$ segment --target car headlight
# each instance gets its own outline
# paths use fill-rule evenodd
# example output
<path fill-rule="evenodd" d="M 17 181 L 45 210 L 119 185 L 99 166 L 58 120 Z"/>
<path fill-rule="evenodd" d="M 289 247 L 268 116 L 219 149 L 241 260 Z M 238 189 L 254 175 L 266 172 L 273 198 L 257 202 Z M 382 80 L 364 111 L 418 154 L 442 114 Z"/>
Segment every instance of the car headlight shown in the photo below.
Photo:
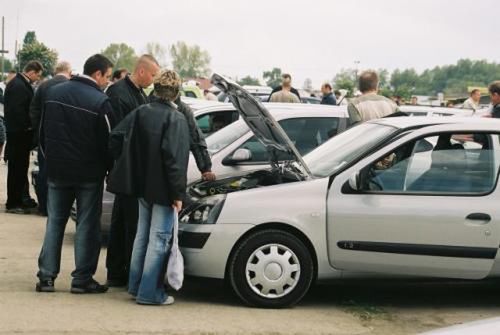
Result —
<path fill-rule="evenodd" d="M 194 203 L 183 209 L 179 216 L 180 223 L 193 224 L 215 224 L 223 207 L 226 198 L 226 194 L 221 194 L 212 196 L 201 199 Z"/>

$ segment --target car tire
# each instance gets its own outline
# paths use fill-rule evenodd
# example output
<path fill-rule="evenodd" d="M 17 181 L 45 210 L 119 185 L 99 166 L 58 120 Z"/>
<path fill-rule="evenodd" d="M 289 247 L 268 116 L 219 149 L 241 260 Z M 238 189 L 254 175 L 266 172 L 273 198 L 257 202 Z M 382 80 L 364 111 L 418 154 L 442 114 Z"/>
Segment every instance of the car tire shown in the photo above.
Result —
<path fill-rule="evenodd" d="M 300 301 L 308 291 L 312 284 L 314 277 L 314 263 L 310 252 L 301 240 L 289 232 L 275 229 L 268 229 L 251 234 L 239 244 L 230 260 L 228 271 L 229 281 L 233 290 L 247 305 L 266 308 L 282 308 L 294 305 Z"/>

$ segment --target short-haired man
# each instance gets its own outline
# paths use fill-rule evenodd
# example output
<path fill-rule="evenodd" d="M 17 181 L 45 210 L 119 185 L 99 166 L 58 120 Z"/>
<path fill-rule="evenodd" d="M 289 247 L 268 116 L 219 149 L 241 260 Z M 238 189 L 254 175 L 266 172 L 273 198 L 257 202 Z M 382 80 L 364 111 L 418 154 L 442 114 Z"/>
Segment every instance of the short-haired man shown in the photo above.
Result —
<path fill-rule="evenodd" d="M 163 283 L 175 215 L 174 211 L 180 211 L 182 207 L 182 200 L 185 196 L 190 140 L 188 125 L 185 116 L 178 112 L 174 102 L 179 95 L 181 84 L 180 77 L 172 70 L 163 70 L 155 79 L 154 86 L 155 101 L 134 110 L 113 130 L 110 142 L 110 147 L 116 162 L 109 179 L 108 188 L 113 193 L 126 195 L 138 199 L 139 207 L 139 217 L 137 231 L 133 247 L 128 286 L 128 292 L 135 298 L 137 303 L 149 305 L 171 305 L 175 300 L 166 294 Z"/>
<path fill-rule="evenodd" d="M 138 211 L 138 207 L 137 198 L 121 194 L 117 194 L 114 201 L 106 260 L 107 274 L 107 284 L 111 287 L 117 287 L 126 285 L 134 239 L 136 234 Z M 136 108 L 148 102 L 148 97 L 143 89 L 149 87 L 153 82 L 154 77 L 157 75 L 160 69 L 158 62 L 153 56 L 146 54 L 140 57 L 136 63 L 133 73 L 127 76 L 113 84 L 107 89 L 106 93 L 109 97 L 114 111 L 117 124 Z"/>
<path fill-rule="evenodd" d="M 495 118 L 500 118 L 500 81 L 494 81 L 489 85 L 488 90 L 489 90 L 492 107 L 491 117 Z"/>
<path fill-rule="evenodd" d="M 362 95 L 352 99 L 348 105 L 349 120 L 351 125 L 358 123 L 380 118 L 390 115 L 398 111 L 397 105 L 392 101 L 384 96 L 378 95 L 379 79 L 377 73 L 374 71 L 364 71 L 359 77 L 359 84 L 358 82 L 359 89 Z"/>
<path fill-rule="evenodd" d="M 48 92 L 41 121 L 40 142 L 46 161 L 48 181 L 48 217 L 45 236 L 39 259 L 39 269 L 36 290 L 40 292 L 53 292 L 55 280 L 60 270 L 61 251 L 65 228 L 73 204 L 76 199 L 77 221 L 75 240 L 75 260 L 76 268 L 72 273 L 71 293 L 103 293 L 107 291 L 107 287 L 100 284 L 93 279 L 97 266 L 101 246 L 100 235 L 100 220 L 102 204 L 103 184 L 112 162 L 108 153 L 108 138 L 113 125 L 113 112 L 109 98 L 102 91 L 107 85 L 111 76 L 113 64 L 103 55 L 96 54 L 85 61 L 83 75 L 74 77 L 70 80 L 52 87 Z"/>
<path fill-rule="evenodd" d="M 330 83 L 324 83 L 321 87 L 322 94 L 323 96 L 322 97 L 321 104 L 332 105 L 337 105 L 336 97 L 335 96 L 332 90 L 332 87 Z"/>
<path fill-rule="evenodd" d="M 63 60 L 56 65 L 54 73 L 54 77 L 40 84 L 35 92 L 33 99 L 30 106 L 30 115 L 31 123 L 35 133 L 34 138 L 35 145 L 39 143 L 39 139 L 40 121 L 43 107 L 46 101 L 47 93 L 51 87 L 67 81 L 71 78 L 72 69 L 70 63 Z M 39 147 L 38 150 L 38 161 L 39 171 L 36 180 L 36 191 L 38 203 L 39 214 L 46 216 L 47 214 L 46 202 L 47 198 L 47 180 L 45 163 L 45 159 Z"/>
<path fill-rule="evenodd" d="M 290 74 L 286 73 L 282 75 L 282 84 L 273 89 L 270 95 L 271 98 L 273 94 L 283 90 L 284 86 L 287 91 L 288 91 L 297 96 L 297 97 L 300 103 L 300 95 L 298 91 L 298 90 L 293 87 L 292 86 L 292 78 Z"/>
<path fill-rule="evenodd" d="M 298 93 L 295 94 L 293 90 L 295 90 L 292 86 L 291 78 L 289 75 L 285 74 L 283 77 L 282 85 L 280 87 L 281 89 L 271 94 L 269 102 L 286 103 L 300 103 L 300 99 Z"/>
<path fill-rule="evenodd" d="M 418 106 L 418 98 L 416 96 L 412 96 L 410 100 L 410 105 L 416 106 L 417 104 Z"/>
<path fill-rule="evenodd" d="M 32 84 L 40 79 L 43 71 L 43 67 L 39 61 L 31 61 L 26 65 L 21 73 L 17 73 L 15 77 L 9 81 L 6 87 L 4 99 L 5 103 L 4 108 L 7 137 L 8 170 L 7 181 L 7 197 L 6 210 L 8 213 L 21 214 L 25 214 L 29 213 L 31 208 L 36 208 L 37 204 L 29 195 L 29 184 L 28 180 L 29 158 L 30 152 L 33 146 L 33 128 L 30 121 L 29 111 L 31 102 L 34 94 Z"/>
<path fill-rule="evenodd" d="M 479 109 L 479 104 L 481 96 L 480 90 L 478 89 L 473 89 L 470 93 L 470 97 L 464 102 L 463 107 L 465 109 L 470 109 L 474 110 L 474 111 Z"/>

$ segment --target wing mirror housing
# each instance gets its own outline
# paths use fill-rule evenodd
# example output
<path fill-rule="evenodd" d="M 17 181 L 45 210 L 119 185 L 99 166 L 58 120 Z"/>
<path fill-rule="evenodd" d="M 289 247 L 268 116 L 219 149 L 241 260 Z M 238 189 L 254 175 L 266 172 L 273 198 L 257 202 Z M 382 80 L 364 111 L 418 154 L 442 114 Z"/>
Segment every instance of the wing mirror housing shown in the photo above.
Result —
<path fill-rule="evenodd" d="M 345 183 L 342 188 L 342 193 L 348 194 L 357 193 L 360 189 L 359 175 L 360 175 L 359 171 L 354 173 L 353 173 Z"/>
<path fill-rule="evenodd" d="M 235 165 L 239 163 L 250 161 L 252 158 L 252 154 L 250 150 L 244 148 L 240 148 L 235 151 L 232 155 L 233 156 L 227 157 L 221 162 L 225 165 Z"/>

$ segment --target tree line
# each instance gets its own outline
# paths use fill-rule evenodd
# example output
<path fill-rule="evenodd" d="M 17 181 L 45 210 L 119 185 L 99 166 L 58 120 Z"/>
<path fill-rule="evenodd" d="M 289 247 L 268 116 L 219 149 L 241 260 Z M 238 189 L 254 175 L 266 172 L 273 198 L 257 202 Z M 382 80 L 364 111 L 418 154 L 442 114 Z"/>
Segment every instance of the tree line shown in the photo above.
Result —
<path fill-rule="evenodd" d="M 500 79 L 500 64 L 483 60 L 460 59 L 456 64 L 440 66 L 425 70 L 419 74 L 414 68 L 404 69 L 396 69 L 391 73 L 386 69 L 378 69 L 381 94 L 388 96 L 400 96 L 408 99 L 413 95 L 423 95 L 434 96 L 441 92 L 450 97 L 468 95 L 468 87 L 486 87 L 490 82 Z M 211 58 L 208 51 L 202 49 L 197 45 L 189 45 L 182 40 L 166 47 L 156 42 L 151 42 L 146 45 L 143 52 L 153 55 L 159 62 L 161 66 L 167 66 L 170 59 L 170 66 L 184 78 L 196 78 L 209 76 L 211 72 L 210 67 Z M 5 71 L 22 67 L 31 60 L 39 60 L 45 68 L 44 76 L 51 74 L 58 58 L 57 51 L 48 47 L 38 40 L 34 31 L 28 31 L 24 37 L 23 45 L 14 61 L 5 59 Z M 115 65 L 115 69 L 126 69 L 131 72 L 139 55 L 134 48 L 124 43 L 112 43 L 100 52 L 109 58 Z M 333 78 L 331 82 L 335 89 L 347 89 L 351 96 L 357 89 L 357 80 L 358 70 L 349 68 L 340 70 Z M 282 70 L 278 66 L 262 73 L 265 84 L 271 87 L 277 87 L 281 82 Z M 261 85 L 261 79 L 250 76 L 246 76 L 236 80 L 242 85 Z M 307 78 L 301 88 L 309 91 L 313 90 L 311 79 Z"/>

